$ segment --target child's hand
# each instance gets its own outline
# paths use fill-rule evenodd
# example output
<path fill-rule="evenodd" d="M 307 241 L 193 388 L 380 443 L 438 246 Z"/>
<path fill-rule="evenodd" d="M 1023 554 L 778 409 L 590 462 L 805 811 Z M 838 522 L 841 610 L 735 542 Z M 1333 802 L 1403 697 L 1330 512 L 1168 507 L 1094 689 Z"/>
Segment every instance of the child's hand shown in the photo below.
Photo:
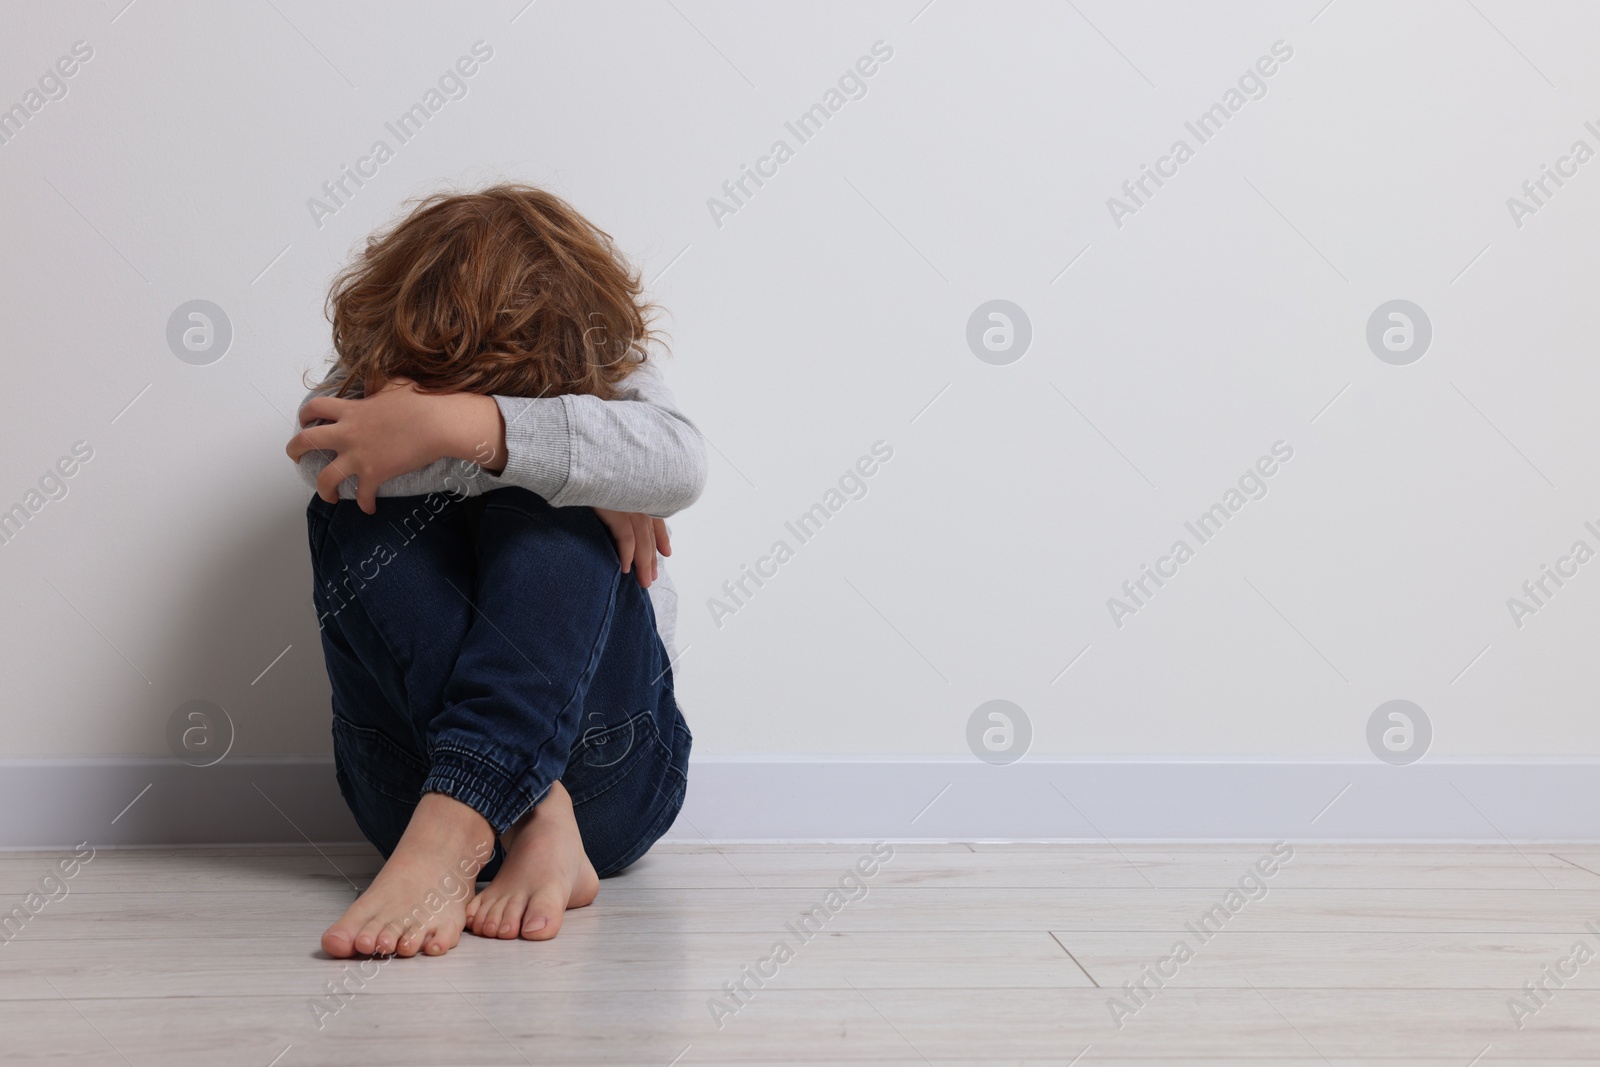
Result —
<path fill-rule="evenodd" d="M 443 456 L 472 457 L 489 469 L 504 461 L 504 430 L 494 398 L 475 394 L 424 394 L 407 379 L 396 379 L 373 397 L 360 399 L 314 398 L 300 410 L 300 424 L 325 419 L 325 425 L 306 427 L 294 436 L 285 451 L 296 463 L 308 451 L 320 449 L 336 453 L 318 479 L 317 494 L 330 504 L 338 501 L 338 487 L 346 477 L 355 476 L 358 507 L 369 515 L 375 512 L 377 491 L 383 483 L 399 475 L 428 466 Z"/>
<path fill-rule="evenodd" d="M 664 520 L 640 513 L 626 513 L 595 507 L 594 511 L 610 531 L 616 543 L 623 573 L 628 574 L 632 568 L 641 587 L 648 589 L 658 574 L 657 551 L 662 556 L 671 556 L 671 547 L 668 533 Z"/>

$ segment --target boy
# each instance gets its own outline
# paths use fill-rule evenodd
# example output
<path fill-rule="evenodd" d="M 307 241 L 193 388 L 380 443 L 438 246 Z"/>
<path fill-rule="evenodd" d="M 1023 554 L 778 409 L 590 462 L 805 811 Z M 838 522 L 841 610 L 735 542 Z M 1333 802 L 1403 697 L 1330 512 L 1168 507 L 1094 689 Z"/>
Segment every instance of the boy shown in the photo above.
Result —
<path fill-rule="evenodd" d="M 640 283 L 604 234 L 547 191 L 505 184 L 467 195 L 430 197 L 392 231 L 374 238 L 335 284 L 329 299 L 337 361 L 301 412 L 302 429 L 287 450 L 318 494 L 307 507 L 317 604 L 333 695 L 335 755 L 341 790 L 363 832 L 387 857 L 372 885 L 322 937 L 329 955 L 444 953 L 466 928 L 484 937 L 546 939 L 558 933 L 565 909 L 590 904 L 603 877 L 632 864 L 669 827 L 683 801 L 691 736 L 675 704 L 669 654 L 675 599 L 656 558 L 671 552 L 662 519 L 695 501 L 704 485 L 705 456 L 698 430 L 679 412 L 645 351 L 653 337 Z M 492 880 L 480 895 L 472 891 L 479 874 Z"/>

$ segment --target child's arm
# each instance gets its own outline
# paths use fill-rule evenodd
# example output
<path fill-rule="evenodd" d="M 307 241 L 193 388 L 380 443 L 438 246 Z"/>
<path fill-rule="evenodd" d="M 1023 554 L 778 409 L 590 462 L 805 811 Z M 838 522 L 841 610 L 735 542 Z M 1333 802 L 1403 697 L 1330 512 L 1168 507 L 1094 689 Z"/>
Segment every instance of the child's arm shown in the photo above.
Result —
<path fill-rule="evenodd" d="M 703 488 L 706 475 L 705 445 L 696 426 L 680 412 L 656 365 L 646 362 L 621 383 L 620 398 L 610 401 L 574 394 L 545 399 L 495 397 L 503 423 L 503 469 L 491 462 L 483 465 L 494 473 L 484 480 L 489 484 L 516 484 L 536 492 L 554 506 L 581 505 L 666 518 L 694 503 Z"/>
<path fill-rule="evenodd" d="M 476 454 L 491 465 L 504 463 L 503 450 L 495 457 L 489 438 L 500 433 L 498 410 L 492 397 L 461 394 L 437 396 L 422 395 L 406 384 L 392 384 L 372 398 L 335 399 L 332 388 L 312 391 L 301 405 L 298 417 L 302 427 L 285 448 L 304 482 L 325 501 L 355 500 L 371 514 L 376 496 L 419 496 L 441 491 L 457 495 L 475 495 L 495 486 L 480 464 L 451 456 Z M 457 430 L 477 434 L 471 446 L 459 446 Z"/>
<path fill-rule="evenodd" d="M 326 499 L 356 498 L 368 511 L 375 496 L 422 495 L 432 492 L 478 493 L 506 484 L 530 489 L 557 507 L 581 505 L 666 517 L 693 503 L 703 487 L 706 473 L 705 447 L 697 429 L 679 410 L 654 364 L 645 363 L 621 383 L 619 399 L 607 401 L 583 394 L 543 398 L 484 397 L 471 394 L 427 395 L 396 385 L 369 399 L 338 400 L 314 394 L 300 413 L 306 426 L 286 449 L 306 480 Z M 476 460 L 482 471 L 459 459 Z"/>

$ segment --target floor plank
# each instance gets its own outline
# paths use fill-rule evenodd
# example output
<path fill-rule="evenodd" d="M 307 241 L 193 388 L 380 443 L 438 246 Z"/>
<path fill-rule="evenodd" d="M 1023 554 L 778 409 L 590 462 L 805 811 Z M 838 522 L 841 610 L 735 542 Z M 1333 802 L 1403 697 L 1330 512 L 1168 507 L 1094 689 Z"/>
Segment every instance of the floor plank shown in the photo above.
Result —
<path fill-rule="evenodd" d="M 1600 1029 L 1600 854 L 1590 846 L 1304 845 L 1248 899 L 1228 895 L 1268 846 L 1129 843 L 897 846 L 894 856 L 829 900 L 868 844 L 740 844 L 671 841 L 604 888 L 596 905 L 570 914 L 560 939 L 547 944 L 471 939 L 442 959 L 395 960 L 361 969 L 321 957 L 316 939 L 378 869 L 379 857 L 366 846 L 103 850 L 0 947 L 0 1057 L 6 1064 L 337 1064 L 712 1063 L 745 1064 L 1201 1064 L 1485 1064 L 1593 1062 Z M 0 854 L 0 917 L 38 887 L 60 853 Z M 1194 956 L 1159 984 L 1145 976 L 1184 937 Z M 794 954 L 765 979 L 749 977 L 781 940 Z M 1595 957 L 1561 980 L 1548 977 L 1581 942 Z M 356 992 L 327 1000 L 328 981 L 346 981 Z M 1191 929 L 1205 915 L 1216 930 L 1203 939 Z M 1546 984 L 1532 999 L 1523 983 Z"/>

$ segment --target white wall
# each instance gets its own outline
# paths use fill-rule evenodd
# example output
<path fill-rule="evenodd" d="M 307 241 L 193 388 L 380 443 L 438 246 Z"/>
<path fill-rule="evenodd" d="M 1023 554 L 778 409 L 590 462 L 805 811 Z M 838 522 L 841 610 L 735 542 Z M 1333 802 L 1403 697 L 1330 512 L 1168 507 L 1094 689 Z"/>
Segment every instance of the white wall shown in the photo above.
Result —
<path fill-rule="evenodd" d="M 702 754 L 735 757 L 847 754 L 970 758 L 966 724 L 980 702 L 1006 697 L 1032 719 L 1032 755 L 1370 760 L 1366 722 L 1381 701 L 1409 698 L 1433 721 L 1432 757 L 1585 756 L 1598 749 L 1600 562 L 1591 563 L 1518 628 L 1506 600 L 1579 539 L 1600 550 L 1594 421 L 1599 160 L 1516 225 L 1506 201 L 1580 139 L 1600 150 L 1600 10 L 1578 2 L 1121 4 L 809 3 L 465 4 L 174 3 L 170 0 L 13 9 L 0 42 L 0 104 L 9 105 L 80 40 L 94 55 L 0 152 L 5 419 L 0 422 L 0 505 L 10 506 L 80 439 L 94 456 L 0 553 L 0 757 L 165 756 L 167 717 L 185 700 L 214 700 L 236 721 L 235 757 L 327 752 L 327 689 L 311 611 L 300 485 L 281 451 L 303 374 L 329 347 L 320 305 L 329 279 L 368 232 L 423 192 L 513 178 L 551 186 L 620 239 L 673 313 L 669 378 L 714 447 L 708 492 L 675 526 L 681 607 L 679 689 Z M 1278 440 L 1294 451 L 1253 502 L 1120 629 L 1105 602 L 1175 540 Z M 220 304 L 235 329 L 227 356 L 206 367 L 180 362 L 164 338 L 169 314 L 192 298 Z M 1016 302 L 1032 321 L 1032 348 L 1011 366 L 980 362 L 964 339 L 969 314 L 995 297 Z M 1425 308 L 1435 337 L 1420 362 L 1388 365 L 1365 342 L 1368 315 L 1395 297 Z M 880 439 L 894 456 L 810 545 L 784 528 Z M 479 40 L 494 54 L 408 145 L 384 129 Z M 880 40 L 894 53 L 809 144 L 784 129 Z M 1280 40 L 1294 53 L 1208 144 L 1184 128 Z M 738 613 L 715 624 L 706 601 L 781 537 L 798 552 Z M 1106 200 L 1183 137 L 1197 152 L 1136 214 L 1115 225 Z M 396 155 L 320 228 L 306 202 L 381 137 Z M 795 156 L 720 226 L 706 202 L 781 137 Z"/>

